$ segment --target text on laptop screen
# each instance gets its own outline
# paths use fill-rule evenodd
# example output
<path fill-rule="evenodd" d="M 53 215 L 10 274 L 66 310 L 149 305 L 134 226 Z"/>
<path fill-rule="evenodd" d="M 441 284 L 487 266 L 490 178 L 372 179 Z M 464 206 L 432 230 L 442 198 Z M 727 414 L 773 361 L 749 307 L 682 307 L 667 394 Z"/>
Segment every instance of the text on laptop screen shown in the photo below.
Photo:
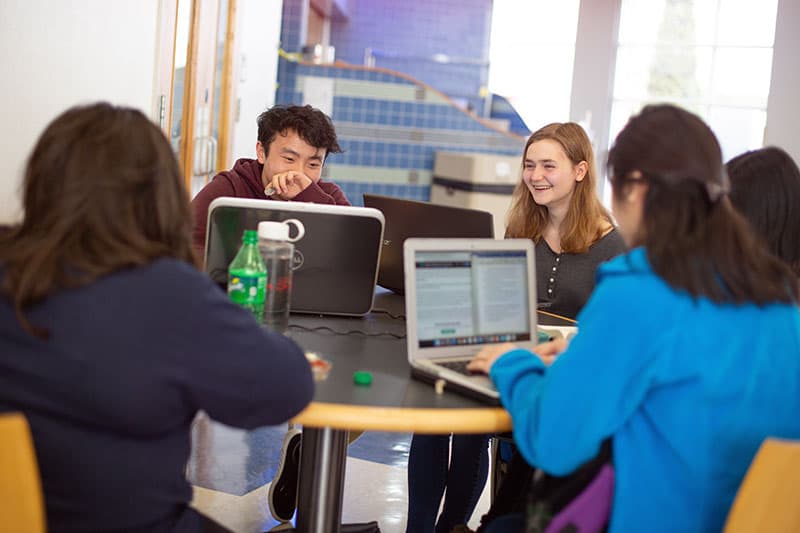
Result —
<path fill-rule="evenodd" d="M 417 302 L 416 311 L 419 347 L 477 344 L 531 340 L 526 255 L 525 251 L 416 251 L 415 270 Z"/>

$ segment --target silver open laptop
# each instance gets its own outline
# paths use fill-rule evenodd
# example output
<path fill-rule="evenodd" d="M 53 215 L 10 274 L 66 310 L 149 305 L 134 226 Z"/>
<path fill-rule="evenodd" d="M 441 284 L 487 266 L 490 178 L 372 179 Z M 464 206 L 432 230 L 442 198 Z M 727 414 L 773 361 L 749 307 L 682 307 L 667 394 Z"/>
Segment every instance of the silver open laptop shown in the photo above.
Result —
<path fill-rule="evenodd" d="M 499 393 L 486 375 L 471 375 L 465 368 L 466 364 L 481 348 L 508 341 L 529 349 L 537 344 L 535 262 L 533 243 L 528 239 L 427 239 L 411 238 L 404 242 L 405 291 L 408 359 L 414 376 L 429 381 L 443 380 L 446 389 L 452 389 L 491 403 L 499 403 Z"/>
<path fill-rule="evenodd" d="M 290 307 L 292 312 L 360 316 L 367 314 L 372 307 L 383 234 L 384 218 L 381 212 L 371 208 L 221 197 L 211 201 L 208 214 L 205 256 L 205 267 L 210 276 L 222 286 L 226 286 L 228 266 L 241 246 L 242 234 L 245 229 L 256 229 L 260 221 L 300 220 L 305 228 L 305 235 L 295 245 L 293 283 Z"/>

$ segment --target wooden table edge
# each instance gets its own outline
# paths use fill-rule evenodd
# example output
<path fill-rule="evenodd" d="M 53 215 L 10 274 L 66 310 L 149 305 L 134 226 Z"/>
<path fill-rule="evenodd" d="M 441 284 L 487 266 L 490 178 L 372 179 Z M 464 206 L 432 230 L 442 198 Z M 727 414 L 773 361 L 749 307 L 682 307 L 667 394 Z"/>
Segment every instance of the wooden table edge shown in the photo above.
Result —
<path fill-rule="evenodd" d="M 436 434 L 453 433 L 489 433 L 510 431 L 512 426 L 509 414 L 501 407 L 465 408 L 422 408 L 363 406 L 347 404 L 312 402 L 306 409 L 293 418 L 292 422 L 311 427 L 330 428 L 344 430 L 369 430 L 395 432 L 410 432 Z"/>

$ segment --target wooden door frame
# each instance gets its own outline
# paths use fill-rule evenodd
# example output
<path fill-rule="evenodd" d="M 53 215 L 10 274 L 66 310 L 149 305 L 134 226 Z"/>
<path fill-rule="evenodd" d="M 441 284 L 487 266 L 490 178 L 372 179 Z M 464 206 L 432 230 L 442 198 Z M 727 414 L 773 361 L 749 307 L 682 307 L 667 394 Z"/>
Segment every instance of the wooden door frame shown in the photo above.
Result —
<path fill-rule="evenodd" d="M 232 104 L 234 93 L 233 74 L 234 70 L 235 36 L 237 9 L 237 0 L 228 0 L 225 45 L 223 53 L 223 64 L 219 107 L 220 111 L 219 122 L 219 133 L 215 173 L 227 168 L 231 149 Z"/>
<path fill-rule="evenodd" d="M 153 119 L 162 129 L 167 137 L 171 136 L 175 72 L 175 55 L 177 43 L 178 7 L 179 2 L 190 2 L 190 23 L 185 65 L 180 135 L 177 158 L 182 170 L 187 193 L 191 195 L 196 145 L 194 137 L 196 119 L 198 73 L 201 24 L 202 0 L 161 0 L 159 10 L 159 26 L 161 30 L 157 47 L 159 60 L 156 67 L 153 107 Z M 237 0 L 227 0 L 227 13 L 220 85 L 219 102 L 218 134 L 214 173 L 227 167 L 231 149 L 232 104 L 235 92 L 234 79 L 235 36 L 237 8 Z M 209 104 L 213 111 L 213 96 Z M 214 43 L 219 38 L 215 32 Z M 214 76 L 216 67 L 214 62 Z"/>
<path fill-rule="evenodd" d="M 194 155 L 194 141 L 193 137 L 195 117 L 195 95 L 196 81 L 194 73 L 196 69 L 200 19 L 199 14 L 199 3 L 195 0 L 181 0 L 185 1 L 191 1 L 191 11 L 189 39 L 184 77 L 183 105 L 179 149 L 179 161 L 184 177 L 184 183 L 188 194 L 191 196 Z"/>

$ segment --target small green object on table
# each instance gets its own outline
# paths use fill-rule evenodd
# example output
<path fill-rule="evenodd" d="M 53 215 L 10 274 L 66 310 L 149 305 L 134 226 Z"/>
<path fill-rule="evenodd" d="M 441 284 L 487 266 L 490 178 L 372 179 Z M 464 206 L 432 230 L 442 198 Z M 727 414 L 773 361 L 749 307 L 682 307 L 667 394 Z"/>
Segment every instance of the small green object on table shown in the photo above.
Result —
<path fill-rule="evenodd" d="M 357 371 L 353 373 L 354 384 L 364 386 L 369 386 L 372 381 L 372 377 L 371 373 L 364 371 Z"/>

